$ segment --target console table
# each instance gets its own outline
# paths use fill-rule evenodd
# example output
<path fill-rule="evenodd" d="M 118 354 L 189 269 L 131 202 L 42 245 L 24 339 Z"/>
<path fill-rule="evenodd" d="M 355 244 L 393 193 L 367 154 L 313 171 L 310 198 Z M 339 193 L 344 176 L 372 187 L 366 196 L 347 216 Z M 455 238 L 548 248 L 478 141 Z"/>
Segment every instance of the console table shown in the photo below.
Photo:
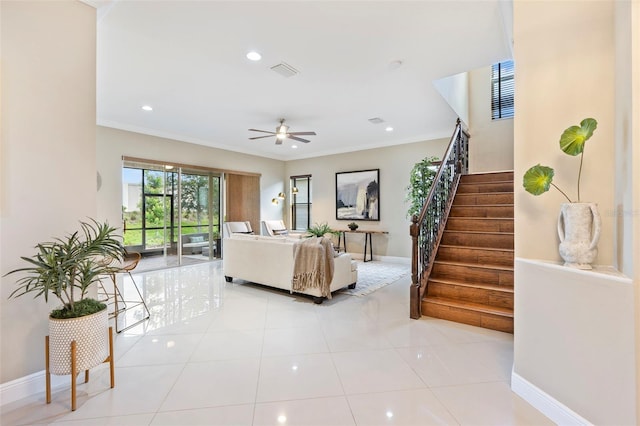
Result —
<path fill-rule="evenodd" d="M 372 234 L 388 234 L 388 231 L 366 230 L 348 230 L 341 229 L 336 231 L 340 232 L 339 233 L 338 238 L 338 245 L 336 249 L 337 251 L 341 251 L 342 246 L 346 252 L 346 233 L 356 233 L 365 234 L 364 247 L 363 262 L 373 261 L 372 246 Z M 367 261 L 367 249 L 369 253 L 369 258 Z"/>

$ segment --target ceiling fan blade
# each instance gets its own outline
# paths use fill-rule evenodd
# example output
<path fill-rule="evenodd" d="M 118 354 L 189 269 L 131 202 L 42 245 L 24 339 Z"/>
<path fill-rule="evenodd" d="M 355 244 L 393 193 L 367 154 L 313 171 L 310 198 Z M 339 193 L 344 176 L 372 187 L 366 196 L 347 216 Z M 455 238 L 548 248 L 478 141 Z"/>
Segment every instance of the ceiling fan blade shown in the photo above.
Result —
<path fill-rule="evenodd" d="M 290 133 L 288 137 L 288 138 L 294 140 L 305 143 L 309 143 L 311 141 L 304 139 L 300 138 L 293 136 L 292 137 Z"/>
<path fill-rule="evenodd" d="M 268 133 L 273 135 L 277 134 L 275 132 L 267 131 L 256 129 L 247 129 L 250 131 L 260 132 L 264 133 Z"/>
<path fill-rule="evenodd" d="M 265 136 L 263 136 L 248 138 L 251 140 L 273 137 L 273 135 L 269 135 Z"/>
<path fill-rule="evenodd" d="M 287 134 L 292 135 L 316 135 L 316 133 L 314 132 L 290 132 Z"/>

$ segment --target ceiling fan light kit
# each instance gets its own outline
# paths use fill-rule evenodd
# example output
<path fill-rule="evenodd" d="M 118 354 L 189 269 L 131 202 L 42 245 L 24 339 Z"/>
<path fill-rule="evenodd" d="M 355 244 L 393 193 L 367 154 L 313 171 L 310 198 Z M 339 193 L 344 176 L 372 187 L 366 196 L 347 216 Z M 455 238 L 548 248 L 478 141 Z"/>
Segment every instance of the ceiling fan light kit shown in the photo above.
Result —
<path fill-rule="evenodd" d="M 280 124 L 276 128 L 276 132 L 267 131 L 258 129 L 247 129 L 251 131 L 269 134 L 265 136 L 260 136 L 248 138 L 251 140 L 259 139 L 274 136 L 276 137 L 276 145 L 281 145 L 284 139 L 290 139 L 301 142 L 309 144 L 310 140 L 304 139 L 297 136 L 316 135 L 316 133 L 312 131 L 298 132 L 289 132 L 289 126 L 284 124 L 285 118 L 280 119 Z"/>

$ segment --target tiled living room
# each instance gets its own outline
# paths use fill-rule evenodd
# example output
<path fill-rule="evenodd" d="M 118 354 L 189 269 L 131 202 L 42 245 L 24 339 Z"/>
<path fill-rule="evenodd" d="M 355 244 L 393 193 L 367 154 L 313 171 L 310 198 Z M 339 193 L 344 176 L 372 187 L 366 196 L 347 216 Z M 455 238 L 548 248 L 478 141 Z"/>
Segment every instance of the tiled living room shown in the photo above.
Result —
<path fill-rule="evenodd" d="M 640 5 L 637 1 L 339 1 L 245 1 L 3 0 L 0 4 L 2 140 L 1 148 L 0 209 L 0 424 L 48 424 L 302 424 L 401 425 L 436 424 L 637 424 L 640 417 L 640 314 L 638 180 L 639 169 Z M 216 227 L 230 220 L 250 220 L 232 211 L 241 193 L 226 188 L 230 176 L 249 176 L 258 182 L 243 215 L 294 224 L 292 178 L 310 175 L 312 182 L 311 222 L 342 229 L 351 221 L 338 218 L 337 174 L 379 170 L 378 220 L 358 220 L 361 230 L 373 230 L 371 266 L 410 265 L 413 256 L 406 196 L 411 167 L 426 157 L 443 156 L 458 117 L 469 132 L 469 173 L 513 170 L 515 333 L 510 334 L 424 316 L 410 319 L 410 272 L 363 296 L 340 291 L 318 305 L 311 298 L 236 279 L 228 283 L 221 260 L 133 272 L 152 314 L 149 319 L 114 336 L 115 387 L 111 389 L 108 364 L 93 368 L 88 385 L 79 374 L 76 411 L 71 411 L 70 375 L 54 376 L 52 404 L 45 403 L 45 338 L 49 333 L 47 319 L 56 302 L 10 297 L 18 277 L 4 274 L 21 266 L 36 244 L 77 229 L 78 221 L 96 217 L 124 230 L 123 170 L 126 161 L 157 162 L 165 170 L 207 170 L 222 178 Z M 519 183 L 527 167 L 550 160 L 557 171 L 571 171 L 583 159 L 583 198 L 598 204 L 602 212 L 602 234 L 594 272 L 572 271 L 559 263 L 557 227 L 559 195 L 530 196 Z M 510 59 L 516 63 L 514 118 L 491 119 L 491 64 Z M 598 118 L 598 129 L 585 157 L 565 160 L 558 155 L 557 136 L 569 124 L 591 116 Z M 347 253 L 361 261 L 364 235 L 348 234 Z M 553 298 L 523 291 L 549 288 Z M 247 56 L 252 50 L 262 55 L 258 62 Z"/>

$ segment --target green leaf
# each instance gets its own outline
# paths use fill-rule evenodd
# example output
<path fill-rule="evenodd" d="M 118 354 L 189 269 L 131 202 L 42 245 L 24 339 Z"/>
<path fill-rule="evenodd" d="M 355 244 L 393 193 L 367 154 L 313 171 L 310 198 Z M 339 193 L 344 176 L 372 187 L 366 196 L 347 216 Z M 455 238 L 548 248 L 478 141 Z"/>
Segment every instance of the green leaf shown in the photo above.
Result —
<path fill-rule="evenodd" d="M 584 149 L 585 142 L 590 138 L 597 127 L 597 121 L 592 118 L 587 118 L 581 121 L 580 126 L 572 126 L 566 129 L 561 136 L 560 141 L 560 146 L 563 152 L 569 155 L 575 156 L 582 153 Z"/>
<path fill-rule="evenodd" d="M 549 190 L 554 175 L 554 171 L 551 167 L 538 165 L 534 166 L 527 170 L 523 177 L 523 186 L 527 192 L 537 196 Z"/>

